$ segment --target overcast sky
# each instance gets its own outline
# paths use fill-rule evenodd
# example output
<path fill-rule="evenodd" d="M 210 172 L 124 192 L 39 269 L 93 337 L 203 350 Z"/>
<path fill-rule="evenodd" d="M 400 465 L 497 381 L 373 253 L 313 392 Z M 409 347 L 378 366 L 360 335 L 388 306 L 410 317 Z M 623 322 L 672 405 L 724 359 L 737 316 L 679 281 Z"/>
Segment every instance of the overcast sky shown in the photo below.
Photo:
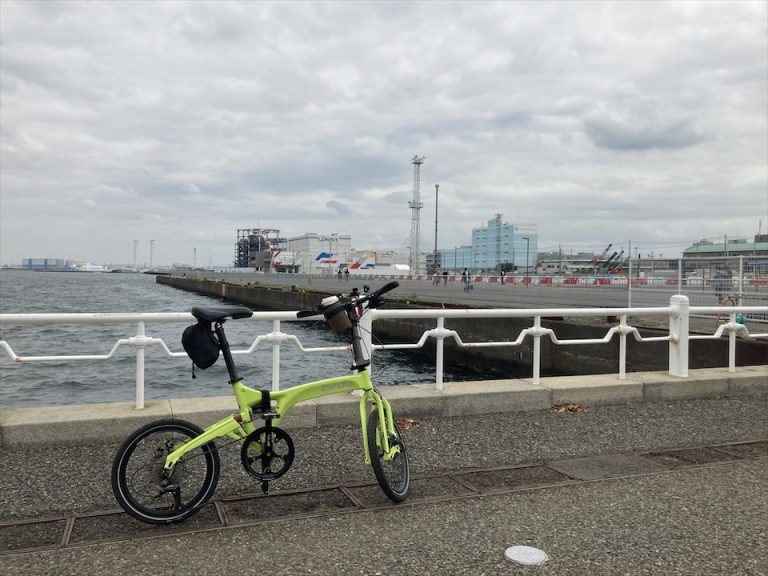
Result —
<path fill-rule="evenodd" d="M 505 222 L 538 224 L 540 249 L 602 249 L 610 242 L 673 257 L 696 239 L 754 235 L 768 230 L 768 6 L 765 1 L 689 2 L 325 2 L 11 2 L 0 2 L 1 103 L 0 262 L 13 265 L 25 258 L 59 257 L 101 264 L 133 262 L 134 239 L 139 241 L 138 262 L 148 262 L 150 239 L 155 240 L 154 264 L 191 263 L 196 246 L 198 265 L 231 265 L 237 228 L 276 228 L 289 238 L 306 232 L 351 234 L 354 248 L 407 250 L 410 241 L 414 154 L 422 155 L 422 250 L 434 248 L 435 184 L 439 184 L 439 247 L 469 244 L 471 231 L 501 212 Z"/>

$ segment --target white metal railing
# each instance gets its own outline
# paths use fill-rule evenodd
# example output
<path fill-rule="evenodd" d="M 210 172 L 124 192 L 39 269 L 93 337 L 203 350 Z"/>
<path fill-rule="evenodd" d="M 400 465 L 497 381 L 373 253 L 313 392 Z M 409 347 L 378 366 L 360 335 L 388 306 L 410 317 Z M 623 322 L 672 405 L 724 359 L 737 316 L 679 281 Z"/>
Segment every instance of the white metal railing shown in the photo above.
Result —
<path fill-rule="evenodd" d="M 619 339 L 618 379 L 626 379 L 626 342 L 629 335 L 639 342 L 669 341 L 669 374 L 681 377 L 688 377 L 688 345 L 690 340 L 718 339 L 724 336 L 729 338 L 729 372 L 735 372 L 736 336 L 751 339 L 768 338 L 768 333 L 750 333 L 747 326 L 737 321 L 741 314 L 768 314 L 768 306 L 712 307 L 690 307 L 687 296 L 676 295 L 671 298 L 669 306 L 648 308 L 580 308 L 516 309 L 394 309 L 372 310 L 364 316 L 362 324 L 365 343 L 368 350 L 401 350 L 422 348 L 429 337 L 436 339 L 436 389 L 443 389 L 444 340 L 451 337 L 461 348 L 508 347 L 520 346 L 528 338 L 532 339 L 533 384 L 540 384 L 541 339 L 546 337 L 557 346 L 607 344 L 617 335 Z M 144 351 L 149 346 L 159 346 L 167 357 L 186 357 L 186 353 L 171 351 L 163 339 L 146 335 L 146 325 L 150 323 L 175 323 L 196 321 L 190 313 L 121 313 L 83 314 L 0 314 L 0 325 L 61 324 L 133 324 L 137 327 L 135 336 L 119 339 L 107 354 L 73 355 L 18 356 L 6 340 L 0 340 L 0 348 L 14 361 L 20 363 L 56 361 L 102 361 L 111 359 L 121 347 L 132 347 L 136 354 L 136 409 L 144 408 Z M 233 349 L 232 354 L 250 354 L 264 343 L 272 346 L 272 390 L 278 390 L 280 378 L 280 347 L 289 342 L 304 352 L 312 353 L 349 350 L 349 345 L 305 347 L 297 337 L 281 331 L 281 321 L 297 321 L 295 312 L 255 312 L 250 321 L 271 321 L 272 332 L 257 336 L 247 349 Z M 471 318 L 531 318 L 532 326 L 521 330 L 514 340 L 474 342 L 464 342 L 456 330 L 445 329 L 445 319 L 470 319 Z M 608 314 L 619 317 L 619 323 L 609 329 L 602 338 L 576 339 L 559 339 L 553 330 L 542 326 L 541 319 L 551 317 L 604 317 Z M 436 327 L 424 332 L 416 343 L 372 345 L 372 325 L 376 319 L 435 319 Z M 666 336 L 642 337 L 637 328 L 626 323 L 629 316 L 666 316 L 669 320 L 669 332 Z M 726 310 L 728 318 L 711 334 L 689 334 L 690 315 L 708 314 L 724 316 Z M 323 317 L 301 319 L 315 321 Z"/>

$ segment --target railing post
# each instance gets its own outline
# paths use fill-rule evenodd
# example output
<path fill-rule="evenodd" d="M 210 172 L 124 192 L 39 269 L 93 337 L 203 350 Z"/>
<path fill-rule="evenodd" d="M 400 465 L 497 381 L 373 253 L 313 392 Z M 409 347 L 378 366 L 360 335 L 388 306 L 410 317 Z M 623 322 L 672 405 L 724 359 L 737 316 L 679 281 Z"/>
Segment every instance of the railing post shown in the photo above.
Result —
<path fill-rule="evenodd" d="M 632 280 L 633 270 L 631 252 L 631 240 L 629 246 L 629 252 L 630 254 L 629 259 L 627 280 L 628 288 L 628 300 L 627 307 L 630 308 L 632 307 Z"/>
<path fill-rule="evenodd" d="M 744 267 L 744 256 L 740 254 L 739 259 L 738 287 L 737 305 L 740 306 L 742 305 L 743 293 Z"/>
<path fill-rule="evenodd" d="M 620 316 L 620 320 L 619 345 L 619 379 L 623 381 L 626 377 L 626 357 L 627 339 L 627 335 L 625 331 L 627 316 L 626 314 Z"/>
<path fill-rule="evenodd" d="M 144 382 L 145 360 L 144 351 L 145 353 L 145 346 L 143 342 L 145 335 L 145 323 L 140 321 L 137 326 L 136 362 L 136 394 L 135 409 L 144 409 Z"/>
<path fill-rule="evenodd" d="M 729 373 L 735 373 L 736 353 L 736 330 L 730 330 L 729 335 L 729 365 L 728 369 Z M 731 313 L 729 316 L 729 325 L 736 325 L 736 313 Z"/>
<path fill-rule="evenodd" d="M 444 337 L 438 337 L 436 344 L 436 390 L 443 390 L 444 368 Z M 438 334 L 443 332 L 445 324 L 445 319 L 442 315 L 437 318 L 437 324 Z"/>
<path fill-rule="evenodd" d="M 275 338 L 272 344 L 272 391 L 275 392 L 279 391 L 280 383 L 279 385 L 280 377 L 280 342 L 279 338 Z M 280 320 L 274 320 L 272 326 L 273 334 L 280 334 Z"/>
<path fill-rule="evenodd" d="M 532 356 L 533 374 L 533 384 L 537 385 L 540 384 L 540 368 L 541 346 L 541 335 L 539 334 L 541 327 L 541 316 L 534 316 L 534 327 L 535 329 L 533 337 L 533 352 Z"/>
<path fill-rule="evenodd" d="M 671 338 L 669 345 L 669 374 L 682 377 L 688 377 L 689 322 L 689 299 L 683 295 L 673 295 L 670 301 L 670 305 L 672 309 L 669 319 L 669 326 Z"/>

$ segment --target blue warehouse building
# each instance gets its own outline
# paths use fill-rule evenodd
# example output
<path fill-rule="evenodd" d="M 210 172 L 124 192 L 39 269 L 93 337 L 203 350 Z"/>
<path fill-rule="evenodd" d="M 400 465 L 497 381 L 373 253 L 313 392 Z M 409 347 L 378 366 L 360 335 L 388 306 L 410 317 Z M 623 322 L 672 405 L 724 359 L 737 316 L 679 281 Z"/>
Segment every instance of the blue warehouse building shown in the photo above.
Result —
<path fill-rule="evenodd" d="M 459 271 L 468 268 L 473 271 L 494 271 L 503 268 L 509 270 L 515 269 L 520 273 L 535 271 L 538 248 L 538 227 L 534 224 L 513 224 L 502 221 L 502 214 L 498 214 L 485 225 L 472 230 L 472 241 L 470 246 L 458 246 L 452 249 L 440 249 L 440 268 Z"/>

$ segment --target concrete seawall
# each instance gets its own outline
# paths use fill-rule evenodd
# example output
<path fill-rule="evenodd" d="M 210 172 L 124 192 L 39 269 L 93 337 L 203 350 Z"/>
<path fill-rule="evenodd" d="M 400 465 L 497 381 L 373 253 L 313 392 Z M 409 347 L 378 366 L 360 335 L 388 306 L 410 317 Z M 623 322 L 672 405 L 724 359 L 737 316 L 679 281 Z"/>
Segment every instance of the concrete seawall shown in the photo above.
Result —
<path fill-rule="evenodd" d="M 332 293 L 326 290 L 293 290 L 289 287 L 262 285 L 255 282 L 171 276 L 158 276 L 157 283 L 220 298 L 262 309 L 277 310 L 296 310 L 313 308 L 321 298 Z M 541 370 L 544 375 L 583 375 L 616 373 L 619 359 L 618 337 L 606 344 L 558 346 L 545 337 L 541 342 Z M 532 346 L 530 338 L 515 348 L 460 348 L 450 339 L 445 341 L 445 359 L 470 369 L 491 371 L 506 379 L 530 376 L 532 368 Z M 458 331 L 464 341 L 501 341 L 513 339 L 524 329 L 530 327 L 531 319 L 487 319 L 446 319 L 445 328 Z M 542 318 L 542 327 L 551 329 L 562 339 L 602 339 L 617 322 L 615 318 L 606 316 L 604 321 L 594 318 L 586 320 Z M 668 358 L 667 342 L 640 343 L 629 337 L 627 341 L 627 372 L 666 371 Z M 375 325 L 376 336 L 384 342 L 416 342 L 425 331 L 435 327 L 434 320 L 378 320 Z M 722 367 L 728 365 L 728 340 L 724 339 L 692 341 L 689 346 L 689 365 L 690 369 Z M 737 365 L 761 365 L 768 357 L 768 341 L 737 339 Z M 392 307 L 421 309 L 435 307 L 455 307 L 448 303 L 420 300 L 418 305 L 397 299 L 396 291 L 387 295 Z M 668 330 L 637 325 L 642 336 L 665 336 Z M 434 358 L 435 342 L 429 338 L 424 348 L 417 352 Z M 712 322 L 707 320 L 706 327 L 711 335 Z"/>
<path fill-rule="evenodd" d="M 525 379 L 446 383 L 444 391 L 436 391 L 433 383 L 381 388 L 382 393 L 392 402 L 396 416 L 406 418 L 447 417 L 501 413 L 512 413 L 521 411 L 544 410 L 570 403 L 584 406 L 662 401 L 727 396 L 754 396 L 757 402 L 768 402 L 768 365 L 738 368 L 734 374 L 724 368 L 692 370 L 687 378 L 672 377 L 664 372 L 642 372 L 629 374 L 621 381 L 614 375 L 598 375 L 542 378 L 540 386 Z M 136 410 L 132 403 L 120 403 L 24 408 L 0 412 L 0 447 L 10 449 L 44 444 L 48 446 L 86 444 L 121 441 L 143 423 L 162 418 L 183 418 L 204 427 L 237 410 L 234 397 L 225 397 L 148 401 L 144 410 Z M 351 393 L 320 398 L 296 405 L 281 424 L 285 428 L 322 426 L 328 424 L 353 424 L 358 422 L 358 397 Z"/>

